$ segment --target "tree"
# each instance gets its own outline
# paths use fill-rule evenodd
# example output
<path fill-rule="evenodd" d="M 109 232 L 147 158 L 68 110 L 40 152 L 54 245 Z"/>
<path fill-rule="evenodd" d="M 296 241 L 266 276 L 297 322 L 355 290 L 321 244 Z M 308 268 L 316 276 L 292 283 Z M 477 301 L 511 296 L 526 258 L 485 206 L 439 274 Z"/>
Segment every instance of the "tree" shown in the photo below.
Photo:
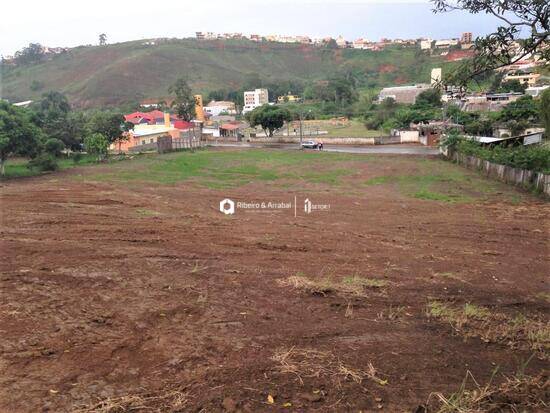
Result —
<path fill-rule="evenodd" d="M 45 141 L 44 146 L 44 150 L 46 153 L 55 157 L 58 157 L 62 152 L 65 147 L 64 143 L 60 140 L 55 138 L 50 138 Z"/>
<path fill-rule="evenodd" d="M 550 88 L 547 88 L 541 95 L 539 104 L 540 118 L 545 129 L 545 136 L 550 139 Z"/>
<path fill-rule="evenodd" d="M 511 81 L 502 82 L 498 90 L 500 92 L 505 93 L 510 92 L 514 92 L 525 93 L 526 87 L 527 89 L 527 84 L 522 84 L 517 80 L 509 80 Z"/>
<path fill-rule="evenodd" d="M 126 133 L 133 129 L 133 124 L 125 121 L 124 117 L 121 113 L 109 112 L 95 112 L 88 122 L 87 127 L 89 133 L 94 134 L 100 134 L 107 139 L 109 144 L 119 142 L 128 138 Z"/>
<path fill-rule="evenodd" d="M 35 117 L 37 125 L 41 127 L 44 133 L 50 138 L 54 138 L 62 141 L 65 147 L 75 150 L 80 150 L 81 146 L 82 138 L 84 134 L 84 120 L 82 114 L 72 112 L 71 107 L 66 96 L 58 92 L 49 92 L 44 94 L 42 99 L 38 105 L 37 112 Z"/>
<path fill-rule="evenodd" d="M 434 5 L 434 12 L 438 13 L 456 10 L 462 10 L 474 14 L 483 13 L 491 15 L 500 20 L 501 24 L 496 31 L 486 36 L 477 38 L 474 46 L 475 54 L 474 58 L 462 65 L 446 79 L 446 83 L 452 83 L 464 86 L 475 76 L 495 69 L 513 64 L 530 55 L 537 54 L 543 59 L 550 60 L 550 48 L 546 46 L 550 38 L 550 8 L 547 0 L 430 0 Z M 519 42 L 520 48 L 516 48 Z"/>
<path fill-rule="evenodd" d="M 264 105 L 246 114 L 246 117 L 252 127 L 261 126 L 264 131 L 268 133 L 269 137 L 273 137 L 273 132 L 283 126 L 285 121 L 289 121 L 292 119 L 289 111 L 285 108 L 272 105 Z"/>
<path fill-rule="evenodd" d="M 196 115 L 195 110 L 195 99 L 193 95 L 190 87 L 184 78 L 180 78 L 169 88 L 169 92 L 175 94 L 176 97 L 172 104 L 172 108 L 174 106 L 179 117 L 183 120 L 187 121 L 191 121 Z"/>
<path fill-rule="evenodd" d="M 91 154 L 94 154 L 98 156 L 98 160 L 100 161 L 106 156 L 108 152 L 109 142 L 107 138 L 103 134 L 99 133 L 93 133 L 87 136 L 84 140 L 84 144 L 87 152 Z"/>
<path fill-rule="evenodd" d="M 0 101 L 0 171 L 1 175 L 5 175 L 5 164 L 9 156 L 17 155 L 26 156 L 34 156 L 38 153 L 39 145 L 42 135 L 40 129 L 30 121 L 28 113 L 23 109 L 17 108 L 4 101 Z"/>
<path fill-rule="evenodd" d="M 502 122 L 507 122 L 512 120 L 519 121 L 526 121 L 530 120 L 534 121 L 538 121 L 539 114 L 539 110 L 537 106 L 537 102 L 530 95 L 526 95 L 521 97 L 515 101 L 510 103 L 503 108 L 499 115 L 498 120 Z"/>
<path fill-rule="evenodd" d="M 103 33 L 99 35 L 99 45 L 101 46 L 105 46 L 107 43 L 107 35 L 104 33 Z"/>
<path fill-rule="evenodd" d="M 335 39 L 332 38 L 325 42 L 324 41 L 324 46 L 328 49 L 337 49 L 338 47 L 338 45 Z"/>
<path fill-rule="evenodd" d="M 15 61 L 19 64 L 24 64 L 22 65 L 39 63 L 43 59 L 44 55 L 44 49 L 42 45 L 38 43 L 30 43 L 28 47 L 26 47 L 15 53 Z"/>
<path fill-rule="evenodd" d="M 419 108 L 426 107 L 441 107 L 442 105 L 441 96 L 441 92 L 437 89 L 431 88 L 420 93 L 417 97 L 415 103 L 415 107 Z"/>

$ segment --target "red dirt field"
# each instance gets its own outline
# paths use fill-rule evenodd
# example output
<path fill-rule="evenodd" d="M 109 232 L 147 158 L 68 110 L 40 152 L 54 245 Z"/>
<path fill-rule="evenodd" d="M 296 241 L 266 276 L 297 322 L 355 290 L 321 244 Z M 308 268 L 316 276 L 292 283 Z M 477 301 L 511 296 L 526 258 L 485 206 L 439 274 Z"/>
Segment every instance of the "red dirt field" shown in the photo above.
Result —
<path fill-rule="evenodd" d="M 392 185 L 363 186 L 349 192 L 320 184 L 304 184 L 298 192 L 260 181 L 225 190 L 207 189 L 189 183 L 129 185 L 91 179 L 102 167 L 89 167 L 33 178 L 1 182 L 2 232 L 0 295 L 0 412 L 129 411 L 189 412 L 352 411 L 412 412 L 434 392 L 451 393 L 458 389 L 469 370 L 479 383 L 487 382 L 496 366 L 505 374 L 513 374 L 531 357 L 525 373 L 538 374 L 548 367 L 546 354 L 512 342 L 484 340 L 427 315 L 427 304 L 434 300 L 456 306 L 471 303 L 502 314 L 522 314 L 548 322 L 548 273 L 549 265 L 548 222 L 549 204 L 540 198 L 505 187 L 482 202 L 447 203 L 409 197 Z M 296 195 L 299 211 L 244 212 L 227 217 L 217 209 L 224 197 L 245 201 L 292 201 Z M 386 173 L 398 156 L 382 156 L 349 180 L 365 179 Z M 337 289 L 351 275 L 380 281 L 354 289 Z M 303 213 L 304 198 L 331 205 L 329 212 Z M 335 283 L 332 287 L 304 288 L 288 279 Z M 402 174 L 420 158 L 405 157 Z M 508 194 L 519 194 L 521 202 L 510 202 Z"/>

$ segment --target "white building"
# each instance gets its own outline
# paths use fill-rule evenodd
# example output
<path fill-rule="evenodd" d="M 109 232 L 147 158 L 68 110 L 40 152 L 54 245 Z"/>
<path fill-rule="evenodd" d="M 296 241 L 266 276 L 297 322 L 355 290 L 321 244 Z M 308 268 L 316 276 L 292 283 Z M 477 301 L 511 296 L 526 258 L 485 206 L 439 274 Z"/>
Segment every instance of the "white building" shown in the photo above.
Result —
<path fill-rule="evenodd" d="M 337 44 L 339 48 L 346 48 L 347 46 L 347 42 L 343 36 L 339 36 L 336 40 L 336 44 Z"/>
<path fill-rule="evenodd" d="M 437 40 L 435 43 L 435 47 L 441 49 L 446 49 L 451 47 L 456 46 L 459 44 L 459 40 L 457 39 L 444 39 L 442 40 Z"/>
<path fill-rule="evenodd" d="M 420 46 L 421 50 L 430 50 L 432 46 L 432 40 L 430 39 L 425 39 L 420 41 Z"/>
<path fill-rule="evenodd" d="M 204 112 L 212 116 L 219 116 L 222 112 L 230 115 L 235 115 L 236 113 L 235 103 L 230 101 L 215 101 L 213 100 L 206 105 L 203 109 Z"/>
<path fill-rule="evenodd" d="M 440 68 L 433 68 L 431 72 L 431 84 L 432 86 L 436 85 L 440 83 L 442 79 L 442 69 Z"/>
<path fill-rule="evenodd" d="M 243 114 L 251 111 L 269 102 L 268 97 L 268 90 L 264 88 L 260 88 L 253 91 L 244 91 L 244 103 Z"/>

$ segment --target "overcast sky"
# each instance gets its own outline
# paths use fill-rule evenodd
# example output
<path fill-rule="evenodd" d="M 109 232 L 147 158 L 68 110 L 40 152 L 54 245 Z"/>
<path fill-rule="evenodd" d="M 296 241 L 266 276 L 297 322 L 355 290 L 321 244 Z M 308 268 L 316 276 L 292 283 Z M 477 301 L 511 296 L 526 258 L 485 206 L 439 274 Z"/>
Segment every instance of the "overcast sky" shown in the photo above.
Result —
<path fill-rule="evenodd" d="M 0 54 L 9 55 L 34 41 L 48 46 L 75 46 L 83 44 L 96 44 L 100 33 L 106 33 L 110 42 L 159 37 L 188 37 L 199 31 L 256 33 L 261 34 L 302 34 L 317 37 L 344 35 L 349 40 L 361 37 L 376 40 L 382 37 L 395 38 L 414 38 L 425 36 L 436 38 L 459 37 L 461 32 L 470 31 L 476 35 L 488 33 L 497 25 L 495 19 L 486 15 L 474 15 L 458 12 L 441 15 L 433 15 L 429 0 L 194 0 L 166 0 L 162 1 L 140 0 L 7 0 L 2 6 L 0 18 Z"/>

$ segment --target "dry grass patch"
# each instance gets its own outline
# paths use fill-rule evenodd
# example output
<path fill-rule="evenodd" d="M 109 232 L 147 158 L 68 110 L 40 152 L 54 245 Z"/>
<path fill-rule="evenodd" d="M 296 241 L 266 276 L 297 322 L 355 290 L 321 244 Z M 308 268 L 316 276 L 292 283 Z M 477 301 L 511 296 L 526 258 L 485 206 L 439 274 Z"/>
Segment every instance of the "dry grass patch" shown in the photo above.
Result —
<path fill-rule="evenodd" d="M 349 277 L 339 280 L 329 278 L 325 278 L 318 280 L 313 280 L 301 275 L 296 275 L 277 281 L 281 286 L 290 287 L 297 289 L 302 290 L 314 295 L 326 295 L 332 293 L 341 295 L 366 296 L 367 289 L 377 289 L 387 285 L 387 281 L 380 279 L 374 279 L 362 278 L 357 276 Z"/>
<path fill-rule="evenodd" d="M 148 394 L 140 394 L 128 395 L 117 397 L 108 398 L 100 401 L 92 405 L 77 408 L 73 413 L 119 413 L 144 411 L 151 412 L 174 413 L 183 411 L 188 402 L 188 394 L 179 390 L 171 390 L 158 395 Z"/>
<path fill-rule="evenodd" d="M 535 377 L 527 376 L 507 377 L 499 386 L 490 383 L 485 386 L 480 386 L 469 372 L 466 378 L 457 392 L 449 396 L 445 396 L 441 393 L 431 393 L 426 406 L 416 410 L 426 413 L 463 413 L 506 412 L 514 413 L 542 411 L 550 406 L 550 382 L 547 376 L 541 375 Z M 474 383 L 471 389 L 466 389 L 470 380 Z"/>
<path fill-rule="evenodd" d="M 323 351 L 312 349 L 291 347 L 290 349 L 280 349 L 274 353 L 271 359 L 277 363 L 277 370 L 281 373 L 295 375 L 302 385 L 305 379 L 327 377 L 331 378 L 337 386 L 341 386 L 342 382 L 348 381 L 354 382 L 359 384 L 365 380 L 370 380 L 380 385 L 385 385 L 388 383 L 386 379 L 381 378 L 372 363 L 368 363 L 367 370 L 357 369 L 347 365 L 330 351 Z"/>
<path fill-rule="evenodd" d="M 512 317 L 505 314 L 491 311 L 487 308 L 468 303 L 461 307 L 453 306 L 436 301 L 432 301 L 428 305 L 427 313 L 428 317 L 439 319 L 448 323 L 461 335 L 481 338 L 484 342 L 496 342 L 505 344 L 512 348 L 535 351 L 540 359 L 550 359 L 550 323 L 538 317 L 529 318 L 522 314 Z"/>

